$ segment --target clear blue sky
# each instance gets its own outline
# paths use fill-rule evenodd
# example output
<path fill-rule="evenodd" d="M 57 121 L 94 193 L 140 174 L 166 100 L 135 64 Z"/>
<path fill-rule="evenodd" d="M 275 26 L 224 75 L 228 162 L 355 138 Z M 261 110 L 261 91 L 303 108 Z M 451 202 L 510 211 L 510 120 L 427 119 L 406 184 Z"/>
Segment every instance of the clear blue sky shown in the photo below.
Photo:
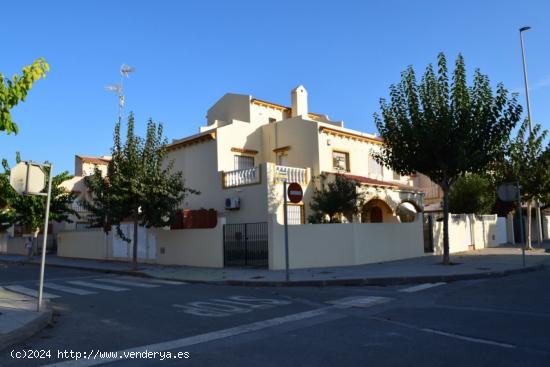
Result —
<path fill-rule="evenodd" d="M 400 72 L 411 63 L 420 74 L 441 50 L 453 61 L 458 52 L 463 52 L 470 75 L 477 66 L 494 82 L 503 82 L 509 90 L 520 92 L 520 103 L 525 104 L 518 28 L 527 24 L 534 28 L 526 34 L 526 42 L 533 120 L 550 130 L 550 55 L 548 47 L 550 36 L 550 3 L 546 1 L 388 1 L 194 1 L 90 1 L 15 1 L 2 3 L 2 47 L 0 51 L 0 71 L 9 77 L 42 55 L 52 67 L 48 77 L 36 83 L 27 100 L 13 110 L 13 117 L 19 124 L 20 132 L 17 136 L 0 134 L 0 156 L 13 162 L 16 151 L 21 151 L 23 159 L 54 162 L 57 170 L 69 170 L 72 174 L 75 154 L 101 155 L 110 153 L 113 127 L 118 113 L 116 96 L 104 90 L 104 85 L 118 82 L 120 65 L 125 62 L 138 70 L 125 82 L 127 110 L 134 110 L 139 132 L 143 132 L 147 118 L 163 122 L 168 139 L 180 138 L 197 132 L 209 107 L 226 92 L 241 93 L 282 104 L 289 104 L 291 88 L 301 83 L 308 89 L 310 111 L 328 114 L 331 118 L 345 121 L 346 127 L 372 133 L 376 131 L 371 115 L 378 110 L 379 97 L 387 96 L 389 85 L 398 81 Z"/>

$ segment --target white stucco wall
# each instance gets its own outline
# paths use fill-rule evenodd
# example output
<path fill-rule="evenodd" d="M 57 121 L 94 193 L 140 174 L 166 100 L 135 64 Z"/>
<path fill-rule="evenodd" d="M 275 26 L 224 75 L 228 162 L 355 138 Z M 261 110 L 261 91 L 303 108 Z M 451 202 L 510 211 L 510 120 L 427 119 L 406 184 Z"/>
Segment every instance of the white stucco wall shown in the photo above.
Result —
<path fill-rule="evenodd" d="M 291 268 L 305 268 L 355 265 L 395 260 L 423 256 L 423 241 L 422 222 L 419 216 L 413 223 L 387 223 L 365 224 L 358 223 L 338 224 L 312 224 L 297 226 L 289 226 L 289 255 Z M 284 226 L 274 222 L 270 224 L 270 235 L 273 240 L 270 244 L 270 269 L 285 269 L 284 244 Z"/>
<path fill-rule="evenodd" d="M 497 232 L 497 215 L 488 215 L 478 216 L 471 214 L 464 214 L 456 215 L 450 214 L 449 223 L 449 249 L 451 253 L 467 251 L 474 245 L 476 249 L 488 247 L 494 247 L 498 245 Z M 443 254 L 443 221 L 433 221 L 434 254 Z"/>
<path fill-rule="evenodd" d="M 222 218 L 214 229 L 187 229 L 166 231 L 162 230 L 156 230 L 157 246 L 157 258 L 156 263 L 166 265 L 182 265 L 208 267 L 223 267 L 223 226 L 225 222 Z"/>

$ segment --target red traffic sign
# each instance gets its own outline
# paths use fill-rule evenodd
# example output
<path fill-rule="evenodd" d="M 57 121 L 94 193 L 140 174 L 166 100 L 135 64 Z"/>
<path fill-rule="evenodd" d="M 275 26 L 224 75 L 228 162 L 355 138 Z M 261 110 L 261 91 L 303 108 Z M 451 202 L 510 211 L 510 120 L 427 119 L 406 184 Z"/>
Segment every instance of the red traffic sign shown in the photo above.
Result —
<path fill-rule="evenodd" d="M 287 190 L 287 194 L 290 201 L 290 202 L 294 203 L 298 203 L 302 200 L 303 196 L 303 192 L 302 188 L 300 184 L 294 182 L 289 184 Z"/>

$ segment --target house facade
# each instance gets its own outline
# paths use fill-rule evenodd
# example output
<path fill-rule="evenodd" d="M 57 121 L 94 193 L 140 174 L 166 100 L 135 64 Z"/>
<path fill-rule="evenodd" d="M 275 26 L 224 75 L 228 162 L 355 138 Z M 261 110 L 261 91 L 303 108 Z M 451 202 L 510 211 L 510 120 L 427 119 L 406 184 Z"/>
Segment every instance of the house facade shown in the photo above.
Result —
<path fill-rule="evenodd" d="M 174 170 L 183 172 L 187 186 L 200 191 L 201 195 L 192 195 L 186 199 L 185 207 L 190 209 L 213 208 L 230 224 L 268 221 L 273 214 L 281 224 L 283 216 L 283 180 L 300 183 L 304 192 L 302 203 L 290 205 L 288 210 L 290 224 L 305 224 L 309 215 L 313 214 L 309 206 L 314 188 L 324 178 L 329 180 L 337 174 L 341 174 L 359 182 L 365 195 L 365 204 L 360 212 L 352 221 L 360 223 L 398 223 L 404 219 L 400 212 L 420 212 L 423 207 L 423 192 L 413 184 L 416 177 L 402 176 L 378 164 L 372 156 L 384 143 L 376 136 L 345 128 L 343 121 L 334 121 L 326 115 L 308 112 L 308 93 L 302 85 L 291 91 L 291 105 L 287 106 L 258 99 L 248 95 L 226 94 L 208 110 L 206 126 L 201 127 L 198 134 L 174 141 L 168 145 L 168 159 L 174 161 Z"/>

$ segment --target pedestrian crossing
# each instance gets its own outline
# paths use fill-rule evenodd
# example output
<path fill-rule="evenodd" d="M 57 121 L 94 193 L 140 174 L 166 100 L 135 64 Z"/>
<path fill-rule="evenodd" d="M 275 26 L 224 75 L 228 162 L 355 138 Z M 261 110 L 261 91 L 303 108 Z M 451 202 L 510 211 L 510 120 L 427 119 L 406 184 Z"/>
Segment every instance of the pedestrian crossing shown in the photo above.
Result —
<path fill-rule="evenodd" d="M 43 299 L 53 299 L 62 297 L 66 295 L 86 296 L 96 294 L 103 291 L 112 292 L 120 292 L 129 291 L 137 289 L 149 289 L 172 285 L 182 285 L 186 282 L 147 278 L 136 278 L 128 276 L 117 276 L 115 277 L 110 277 L 90 278 L 74 280 L 57 280 L 54 282 L 44 282 Z M 30 285 L 27 283 L 24 285 L 4 285 L 0 287 L 13 292 L 33 297 L 38 299 L 38 285 Z"/>

